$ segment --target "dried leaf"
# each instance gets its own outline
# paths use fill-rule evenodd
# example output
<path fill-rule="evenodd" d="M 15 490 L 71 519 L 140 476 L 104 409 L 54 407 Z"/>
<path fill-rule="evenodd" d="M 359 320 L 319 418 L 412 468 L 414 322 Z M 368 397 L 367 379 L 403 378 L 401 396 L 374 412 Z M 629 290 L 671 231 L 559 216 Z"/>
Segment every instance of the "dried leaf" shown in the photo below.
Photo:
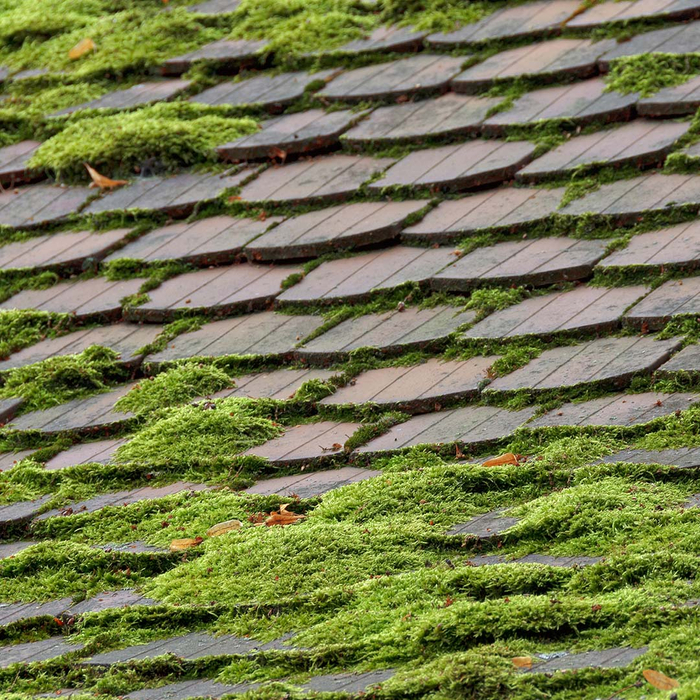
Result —
<path fill-rule="evenodd" d="M 90 187 L 98 187 L 101 189 L 112 189 L 120 186 L 130 184 L 125 180 L 113 180 L 104 176 L 99 173 L 87 163 L 84 164 L 92 180 Z"/>
<path fill-rule="evenodd" d="M 197 538 L 192 538 L 176 539 L 171 542 L 169 547 L 170 551 L 180 551 L 189 549 L 198 546 L 203 541 L 203 537 L 195 537 Z"/>
<path fill-rule="evenodd" d="M 532 667 L 532 658 L 528 656 L 522 657 L 514 657 L 512 660 L 513 665 L 517 668 L 523 668 L 528 669 Z"/>
<path fill-rule="evenodd" d="M 95 49 L 95 44 L 91 38 L 85 38 L 78 42 L 74 47 L 70 49 L 68 54 L 69 58 L 73 60 L 77 59 Z"/>
<path fill-rule="evenodd" d="M 519 462 L 518 458 L 515 454 L 511 453 L 505 453 L 505 454 L 495 457 L 484 462 L 481 466 L 487 467 L 503 465 L 509 464 L 513 465 L 517 465 Z"/>
<path fill-rule="evenodd" d="M 671 690 L 680 686 L 680 683 L 676 680 L 667 676 L 660 672 L 650 669 L 644 669 L 643 674 L 644 678 L 654 687 L 660 690 Z"/>
<path fill-rule="evenodd" d="M 211 537 L 219 536 L 232 531 L 240 529 L 242 524 L 240 520 L 232 519 L 215 525 L 208 529 L 206 534 Z"/>
<path fill-rule="evenodd" d="M 269 527 L 278 525 L 283 526 L 293 524 L 305 518 L 306 516 L 287 511 L 287 504 L 281 504 L 279 513 L 271 512 L 265 521 L 265 525 Z"/>

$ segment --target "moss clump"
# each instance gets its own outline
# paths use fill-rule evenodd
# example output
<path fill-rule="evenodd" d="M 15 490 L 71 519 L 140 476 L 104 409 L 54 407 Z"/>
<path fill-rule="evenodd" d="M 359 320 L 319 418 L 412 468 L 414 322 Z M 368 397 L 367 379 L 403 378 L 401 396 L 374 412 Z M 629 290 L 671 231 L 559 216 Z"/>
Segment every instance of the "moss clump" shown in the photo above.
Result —
<path fill-rule="evenodd" d="M 0 314 L 0 357 L 6 358 L 11 353 L 38 342 L 48 335 L 58 334 L 61 330 L 66 330 L 70 327 L 71 319 L 69 315 L 30 310 L 2 310 Z"/>
<path fill-rule="evenodd" d="M 184 403 L 191 400 L 233 386 L 233 381 L 227 373 L 213 365 L 194 362 L 184 362 L 154 377 L 143 380 L 117 402 L 116 409 L 138 413 L 152 413 L 158 409 Z"/>
<path fill-rule="evenodd" d="M 479 319 L 492 312 L 504 309 L 510 306 L 518 303 L 527 297 L 527 292 L 524 287 L 519 287 L 510 289 L 478 289 L 473 291 L 465 308 L 471 309 L 477 312 Z"/>
<path fill-rule="evenodd" d="M 492 12 L 498 7 L 498 3 L 478 1 L 466 3 L 453 0 L 411 0 L 407 2 L 403 0 L 385 0 L 383 4 L 382 21 L 388 23 L 399 23 L 404 26 L 411 26 L 420 31 L 441 32 L 449 32 L 461 26 L 476 22 Z"/>
<path fill-rule="evenodd" d="M 694 76 L 700 73 L 700 55 L 680 55 L 657 53 L 651 53 L 634 56 L 618 58 L 611 62 L 610 69 L 606 77 L 607 90 L 627 94 L 637 92 L 642 97 L 649 97 L 663 88 L 682 84 Z"/>
<path fill-rule="evenodd" d="M 214 467 L 229 467 L 235 456 L 241 452 L 276 436 L 281 432 L 281 428 L 268 418 L 262 417 L 254 400 L 234 398 L 210 403 L 165 409 L 158 420 L 142 430 L 128 443 L 121 447 L 117 453 L 117 461 L 146 463 L 155 467 L 189 467 L 193 466 Z"/>
<path fill-rule="evenodd" d="M 140 170 L 146 160 L 152 160 L 169 169 L 217 160 L 214 147 L 253 132 L 258 128 L 256 122 L 248 118 L 232 119 L 215 116 L 182 117 L 186 112 L 176 104 L 158 104 L 135 112 L 81 119 L 70 124 L 61 132 L 42 144 L 32 158 L 30 166 L 52 172 L 59 176 L 87 177 L 83 164 L 87 162 L 96 168 L 110 174 L 127 174 Z"/>

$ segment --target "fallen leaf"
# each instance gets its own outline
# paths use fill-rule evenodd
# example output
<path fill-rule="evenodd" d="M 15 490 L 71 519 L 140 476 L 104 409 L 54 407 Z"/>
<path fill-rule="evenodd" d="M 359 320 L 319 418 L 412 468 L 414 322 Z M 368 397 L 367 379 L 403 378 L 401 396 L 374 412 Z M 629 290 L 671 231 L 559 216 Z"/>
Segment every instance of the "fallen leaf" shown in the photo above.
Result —
<path fill-rule="evenodd" d="M 101 189 L 112 189 L 120 186 L 130 184 L 125 180 L 113 180 L 104 176 L 99 173 L 87 163 L 84 164 L 92 180 L 90 187 L 98 187 Z"/>
<path fill-rule="evenodd" d="M 208 529 L 206 534 L 211 537 L 219 536 L 232 531 L 240 529 L 242 524 L 240 520 L 232 519 L 215 525 Z"/>
<path fill-rule="evenodd" d="M 512 660 L 513 665 L 517 668 L 524 668 L 528 669 L 532 667 L 532 658 L 528 656 L 522 657 L 514 657 Z"/>
<path fill-rule="evenodd" d="M 73 60 L 77 59 L 95 49 L 95 44 L 91 38 L 86 38 L 78 42 L 74 47 L 70 49 L 68 54 L 69 58 Z"/>
<path fill-rule="evenodd" d="M 667 676 L 660 672 L 650 669 L 644 669 L 643 674 L 644 678 L 654 687 L 660 690 L 670 690 L 679 687 L 680 683 L 676 680 Z"/>
<path fill-rule="evenodd" d="M 511 453 L 506 453 L 504 454 L 485 461 L 482 466 L 486 467 L 504 465 L 508 464 L 517 465 L 519 462 L 518 458 L 515 454 Z"/>
<path fill-rule="evenodd" d="M 286 162 L 287 152 L 280 148 L 275 146 L 270 148 L 268 154 L 269 158 L 273 159 L 277 158 L 281 160 L 282 163 Z"/>
<path fill-rule="evenodd" d="M 57 617 L 55 617 L 53 618 L 56 624 L 61 627 L 64 626 L 64 621 Z"/>
<path fill-rule="evenodd" d="M 197 537 L 195 538 L 190 538 L 178 539 L 172 540 L 169 547 L 170 551 L 180 551 L 192 548 L 198 546 L 203 541 L 203 537 Z"/>
<path fill-rule="evenodd" d="M 278 513 L 271 512 L 264 522 L 267 527 L 278 525 L 283 526 L 295 523 L 304 518 L 306 516 L 287 511 L 287 504 L 282 504 Z"/>

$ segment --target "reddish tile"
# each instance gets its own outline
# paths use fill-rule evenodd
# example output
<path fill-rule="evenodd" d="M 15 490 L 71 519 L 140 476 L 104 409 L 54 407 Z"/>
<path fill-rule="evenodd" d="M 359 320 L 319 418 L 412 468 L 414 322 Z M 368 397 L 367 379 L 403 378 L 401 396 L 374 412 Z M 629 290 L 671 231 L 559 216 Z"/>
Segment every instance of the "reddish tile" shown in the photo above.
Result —
<path fill-rule="evenodd" d="M 12 419 L 24 401 L 22 398 L 6 398 L 4 399 L 0 399 L 0 426 L 2 426 Z"/>
<path fill-rule="evenodd" d="M 279 400 L 285 400 L 293 398 L 298 389 L 306 382 L 316 380 L 327 381 L 338 373 L 330 370 L 308 369 L 281 369 L 276 371 L 246 375 L 234 378 L 235 387 L 223 390 L 207 396 L 207 399 L 214 399 L 235 397 L 258 398 L 267 398 Z"/>
<path fill-rule="evenodd" d="M 11 187 L 18 183 L 28 182 L 34 179 L 41 179 L 41 174 L 37 172 L 32 172 L 28 167 L 28 162 L 42 142 L 26 140 L 11 145 L 0 148 L 0 184 Z"/>
<path fill-rule="evenodd" d="M 428 200 L 410 201 L 398 202 L 367 202 L 330 207 L 289 218 L 271 229 L 247 245 L 245 251 L 248 258 L 256 261 L 291 260 L 316 257 L 327 253 L 364 247 L 392 239 L 398 234 L 406 219 L 427 205 Z"/>
<path fill-rule="evenodd" d="M 418 95 L 444 92 L 448 89 L 449 81 L 460 72 L 464 58 L 425 54 L 421 54 L 389 63 L 375 64 L 349 71 L 340 75 L 318 93 L 319 98 L 333 101 L 356 102 L 397 97 L 405 95 Z"/>
<path fill-rule="evenodd" d="M 374 53 L 418 51 L 422 46 L 424 38 L 428 35 L 425 31 L 416 31 L 411 27 L 382 26 L 378 28 L 366 36 L 352 41 L 334 49 L 317 52 L 324 54 L 363 55 Z"/>
<path fill-rule="evenodd" d="M 680 372 L 687 373 L 695 377 L 700 371 L 700 346 L 694 344 L 687 346 L 662 365 L 657 372 L 657 376 L 673 378 L 674 375 Z M 676 462 L 668 462 L 668 464 L 680 464 Z M 697 465 L 700 466 L 700 461 Z"/>
<path fill-rule="evenodd" d="M 312 498 L 321 496 L 334 489 L 381 475 L 381 471 L 352 467 L 344 467 L 339 469 L 299 474 L 260 481 L 245 491 L 249 493 L 264 495 L 296 496 L 300 498 Z"/>
<path fill-rule="evenodd" d="M 517 171 L 532 159 L 536 148 L 534 144 L 524 141 L 475 140 L 462 144 L 445 146 L 433 149 L 414 151 L 389 168 L 382 178 L 372 182 L 367 188 L 371 191 L 380 194 L 385 187 L 396 186 L 438 189 L 457 191 L 501 182 L 512 178 Z"/>
<path fill-rule="evenodd" d="M 128 438 L 118 438 L 85 443 L 74 445 L 55 456 L 46 462 L 45 467 L 49 471 L 59 470 L 75 466 L 92 463 L 105 464 L 110 463 L 112 457 L 120 446 L 128 442 Z"/>
<path fill-rule="evenodd" d="M 696 18 L 700 15 L 700 3 L 696 0 L 609 0 L 592 6 L 566 23 L 568 28 L 591 29 L 612 23 L 625 22 L 646 19 L 675 19 L 673 20 Z"/>
<path fill-rule="evenodd" d="M 290 275 L 301 272 L 301 268 L 289 266 L 268 266 L 245 263 L 231 266 L 213 268 L 184 274 L 170 279 L 149 293 L 149 302 L 127 310 L 126 317 L 136 321 L 159 322 L 174 318 L 177 312 L 195 311 L 224 315 L 236 311 L 249 312 L 266 307 L 282 290 L 282 282 Z"/>
<path fill-rule="evenodd" d="M 637 105 L 637 111 L 640 115 L 656 117 L 665 116 L 680 116 L 690 114 L 694 114 L 700 105 L 700 76 L 697 76 L 680 85 L 661 89 L 652 96 L 640 99 Z"/>
<path fill-rule="evenodd" d="M 53 184 L 39 184 L 15 189 L 9 189 L 0 193 L 0 227 L 31 229 L 45 224 L 61 222 L 76 213 L 89 197 L 93 195 L 93 191 L 85 187 L 76 187 L 60 186 Z"/>
<path fill-rule="evenodd" d="M 697 316 L 700 312 L 700 277 L 692 277 L 678 280 L 670 280 L 654 290 L 649 295 L 634 306 L 625 316 L 625 324 L 636 328 L 653 329 L 661 328 L 669 321 L 678 316 Z"/>
<path fill-rule="evenodd" d="M 187 72 L 195 62 L 205 62 L 214 66 L 221 72 L 237 72 L 241 67 L 255 65 L 259 62 L 259 56 L 266 47 L 267 42 L 241 39 L 232 40 L 222 39 L 180 56 L 168 59 L 160 66 L 162 74 L 168 76 L 177 76 Z"/>

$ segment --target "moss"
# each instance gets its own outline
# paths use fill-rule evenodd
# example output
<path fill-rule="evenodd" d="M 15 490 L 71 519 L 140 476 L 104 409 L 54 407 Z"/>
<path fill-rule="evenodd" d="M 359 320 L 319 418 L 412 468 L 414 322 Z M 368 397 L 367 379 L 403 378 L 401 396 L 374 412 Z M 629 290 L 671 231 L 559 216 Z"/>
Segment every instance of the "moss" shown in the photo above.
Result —
<path fill-rule="evenodd" d="M 0 314 L 0 357 L 6 357 L 10 354 L 39 341 L 48 335 L 54 335 L 70 329 L 72 320 L 68 314 L 59 314 L 30 310 L 2 310 Z"/>
<path fill-rule="evenodd" d="M 651 96 L 663 88 L 679 85 L 700 73 L 700 57 L 696 55 L 652 53 L 619 58 L 612 61 L 608 72 L 605 78 L 606 84 L 606 90 L 619 92 L 624 94 L 637 93 L 642 97 Z"/>
<path fill-rule="evenodd" d="M 59 176 L 87 177 L 83 165 L 86 161 L 106 175 L 136 173 L 150 159 L 169 169 L 217 160 L 214 147 L 253 132 L 257 129 L 256 123 L 248 118 L 235 119 L 207 116 L 190 119 L 181 117 L 181 111 L 178 104 L 159 104 L 134 112 L 109 116 L 81 119 L 70 124 L 61 132 L 44 143 L 31 158 L 30 167 L 49 171 Z"/>

